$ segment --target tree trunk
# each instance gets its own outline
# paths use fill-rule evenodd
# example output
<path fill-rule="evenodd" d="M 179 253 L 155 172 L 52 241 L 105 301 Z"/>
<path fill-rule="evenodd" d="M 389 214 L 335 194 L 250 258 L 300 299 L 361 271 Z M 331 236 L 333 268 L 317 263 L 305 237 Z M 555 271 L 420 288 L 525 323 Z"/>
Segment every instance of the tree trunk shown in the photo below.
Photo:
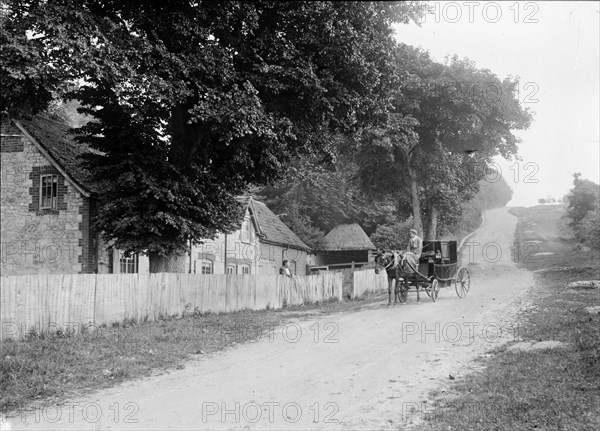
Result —
<path fill-rule="evenodd" d="M 437 230 L 439 213 L 438 209 L 434 206 L 432 206 L 431 211 L 428 231 L 426 237 L 426 239 L 434 241 L 437 240 Z"/>
<path fill-rule="evenodd" d="M 188 105 L 181 103 L 174 106 L 172 110 L 171 126 L 172 138 L 169 157 L 173 164 L 177 165 L 180 169 L 185 167 L 189 162 L 192 157 L 195 150 L 195 146 L 200 138 L 199 128 L 196 124 L 188 125 L 187 121 L 189 117 L 187 113 Z M 179 254 L 171 251 L 166 257 L 156 253 L 149 253 L 149 273 L 156 273 L 165 272 L 174 273 L 191 273 L 191 258 L 188 253 Z M 187 242 L 185 246 L 191 246 Z"/>
<path fill-rule="evenodd" d="M 189 254 L 180 254 L 172 252 L 167 256 L 162 256 L 157 253 L 149 253 L 149 273 L 156 273 L 165 272 L 174 273 L 187 273 L 188 271 L 187 265 Z"/>
<path fill-rule="evenodd" d="M 411 182 L 412 211 L 413 213 L 413 226 L 417 231 L 420 236 L 423 231 L 423 227 L 421 209 L 420 201 L 417 186 L 417 182 L 412 172 L 410 172 Z"/>

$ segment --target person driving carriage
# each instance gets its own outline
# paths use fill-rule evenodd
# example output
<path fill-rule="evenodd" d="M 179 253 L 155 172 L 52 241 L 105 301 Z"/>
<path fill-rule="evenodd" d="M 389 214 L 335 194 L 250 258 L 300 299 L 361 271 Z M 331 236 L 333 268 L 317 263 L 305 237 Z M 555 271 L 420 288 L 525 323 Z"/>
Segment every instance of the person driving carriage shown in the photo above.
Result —
<path fill-rule="evenodd" d="M 416 229 L 410 229 L 410 238 L 408 243 L 407 252 L 412 253 L 416 256 L 417 261 L 421 257 L 423 246 L 423 242 L 421 238 L 417 234 Z"/>

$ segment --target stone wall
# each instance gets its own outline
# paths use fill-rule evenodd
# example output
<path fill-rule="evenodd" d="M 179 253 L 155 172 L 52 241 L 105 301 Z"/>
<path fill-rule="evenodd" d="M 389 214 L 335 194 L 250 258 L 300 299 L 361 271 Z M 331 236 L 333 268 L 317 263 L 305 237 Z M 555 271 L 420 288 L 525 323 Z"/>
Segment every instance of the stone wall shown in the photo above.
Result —
<path fill-rule="evenodd" d="M 73 185 L 68 178 L 64 178 L 51 163 L 15 125 L 3 120 L 0 139 L 1 165 L 0 175 L 1 179 L 1 274 L 6 275 L 95 272 L 97 244 L 84 231 L 89 232 L 90 202 Z M 39 175 L 42 173 L 58 174 L 58 208 L 54 210 L 39 210 Z"/>

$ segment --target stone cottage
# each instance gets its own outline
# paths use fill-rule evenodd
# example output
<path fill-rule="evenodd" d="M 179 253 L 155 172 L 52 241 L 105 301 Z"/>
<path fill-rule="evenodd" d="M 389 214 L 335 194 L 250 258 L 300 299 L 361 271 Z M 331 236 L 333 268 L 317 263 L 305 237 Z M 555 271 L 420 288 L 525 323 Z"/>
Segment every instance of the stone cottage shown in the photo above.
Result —
<path fill-rule="evenodd" d="M 92 225 L 95 209 L 95 188 L 87 173 L 80 165 L 80 156 L 92 150 L 77 143 L 68 132 L 68 125 L 43 113 L 28 119 L 15 120 L 3 115 L 0 130 L 1 175 L 1 275 L 45 274 L 50 273 L 103 273 L 138 272 L 140 266 L 135 256 L 127 257 L 103 243 L 99 238 Z"/>
<path fill-rule="evenodd" d="M 143 255 L 126 256 L 118 250 L 102 242 L 93 226 L 97 191 L 87 172 L 80 166 L 80 156 L 92 150 L 77 143 L 69 133 L 67 125 L 46 115 L 37 115 L 30 119 L 16 120 L 3 116 L 0 135 L 1 167 L 1 226 L 0 269 L 2 275 L 44 274 L 51 273 L 141 273 L 149 271 L 148 257 Z M 238 200 L 247 209 L 240 230 L 228 235 L 222 235 L 190 250 L 189 272 L 202 273 L 237 273 L 262 274 L 277 273 L 283 259 L 290 260 L 294 274 L 304 275 L 310 262 L 309 248 L 261 202 L 245 197 Z"/>

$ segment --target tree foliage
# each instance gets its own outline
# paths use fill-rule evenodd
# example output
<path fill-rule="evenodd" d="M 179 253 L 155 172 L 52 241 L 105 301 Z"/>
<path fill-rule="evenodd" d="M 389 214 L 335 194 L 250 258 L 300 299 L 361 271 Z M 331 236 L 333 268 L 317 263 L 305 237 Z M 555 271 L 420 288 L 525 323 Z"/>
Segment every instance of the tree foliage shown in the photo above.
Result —
<path fill-rule="evenodd" d="M 281 214 L 280 219 L 306 244 L 314 250 L 322 249 L 325 245 L 325 232 L 314 226 L 313 221 L 301 209 L 300 205 L 297 201 L 293 201 L 283 207 L 287 211 Z"/>
<path fill-rule="evenodd" d="M 583 243 L 600 251 L 600 186 L 592 181 L 587 179 L 582 179 L 580 173 L 574 173 L 573 187 L 567 196 L 568 202 L 568 215 L 571 219 L 570 225 L 573 229 L 576 237 Z"/>
<path fill-rule="evenodd" d="M 487 69 L 477 69 L 472 61 L 453 57 L 445 65 L 432 61 L 427 52 L 401 44 L 396 51 L 396 66 L 403 77 L 401 85 L 394 94 L 393 113 L 385 125 L 365 131 L 358 150 L 357 161 L 361 168 L 363 188 L 378 193 L 391 193 L 398 196 L 399 205 L 411 211 L 418 229 L 428 223 L 429 238 L 435 238 L 440 229 L 438 218 L 441 225 L 450 223 L 460 215 L 461 202 L 469 201 L 477 191 L 479 181 L 486 176 L 492 157 L 498 154 L 509 158 L 516 154 L 519 141 L 513 131 L 527 128 L 531 121 L 531 113 L 521 107 L 514 93 L 516 78 L 508 77 L 502 81 Z"/>
<path fill-rule="evenodd" d="M 471 232 L 480 226 L 482 219 L 482 213 L 486 210 L 504 206 L 511 200 L 513 191 L 502 176 L 496 181 L 491 181 L 492 176 L 488 179 L 480 180 L 478 184 L 478 191 L 472 199 L 460 205 L 460 215 L 455 221 L 444 226 L 442 230 L 444 238 L 460 238 L 461 236 Z"/>
<path fill-rule="evenodd" d="M 506 206 L 512 198 L 513 192 L 503 176 L 494 180 L 488 179 L 480 180 L 477 194 L 473 198 L 468 204 L 471 205 L 480 210 L 486 210 Z"/>
<path fill-rule="evenodd" d="M 573 187 L 567 196 L 569 204 L 568 207 L 568 213 L 571 220 L 571 226 L 576 226 L 587 216 L 589 212 L 595 210 L 600 203 L 600 186 L 591 181 L 586 179 L 582 179 L 580 173 L 574 173 Z"/>
<path fill-rule="evenodd" d="M 305 221 L 310 221 L 310 225 L 315 231 L 300 227 L 292 230 L 307 244 L 314 245 L 319 235 L 323 235 L 339 224 L 350 223 L 358 223 L 368 234 L 373 232 L 379 224 L 385 223 L 394 217 L 394 204 L 387 199 L 375 200 L 363 193 L 355 180 L 356 169 L 351 160 L 340 158 L 333 162 L 328 163 L 312 158 L 301 158 L 291 166 L 285 178 L 274 184 L 255 190 L 257 197 L 265 202 L 274 212 L 287 214 L 280 218 L 290 226 L 299 224 L 295 221 L 302 216 Z M 344 145 L 337 139 L 337 145 Z"/>
<path fill-rule="evenodd" d="M 575 232 L 578 239 L 583 243 L 596 250 L 600 250 L 600 208 L 597 207 L 593 210 L 589 211 L 586 215 L 575 228 Z"/>
<path fill-rule="evenodd" d="M 374 233 L 369 237 L 378 249 L 387 250 L 406 250 L 410 235 L 410 231 L 413 226 L 413 219 L 410 217 L 403 221 L 394 221 L 379 225 Z"/>
<path fill-rule="evenodd" d="M 96 0 L 84 1 L 12 1 L 3 23 L 0 78 L 3 84 L 1 104 L 12 116 L 30 115 L 47 109 L 53 98 L 73 98 L 81 103 L 83 112 L 94 119 L 78 130 L 80 141 L 102 152 L 89 160 L 89 166 L 103 190 L 98 207 L 98 228 L 122 250 L 164 255 L 182 252 L 189 242 L 235 229 L 239 222 L 239 208 L 233 198 L 252 185 L 263 185 L 279 177 L 292 157 L 314 153 L 329 154 L 331 150 L 330 132 L 349 134 L 361 127 L 386 122 L 390 88 L 398 83 L 390 53 L 394 45 L 392 23 L 418 19 L 424 6 L 411 2 L 256 2 L 124 1 Z M 82 84 L 73 91 L 73 83 Z"/>

